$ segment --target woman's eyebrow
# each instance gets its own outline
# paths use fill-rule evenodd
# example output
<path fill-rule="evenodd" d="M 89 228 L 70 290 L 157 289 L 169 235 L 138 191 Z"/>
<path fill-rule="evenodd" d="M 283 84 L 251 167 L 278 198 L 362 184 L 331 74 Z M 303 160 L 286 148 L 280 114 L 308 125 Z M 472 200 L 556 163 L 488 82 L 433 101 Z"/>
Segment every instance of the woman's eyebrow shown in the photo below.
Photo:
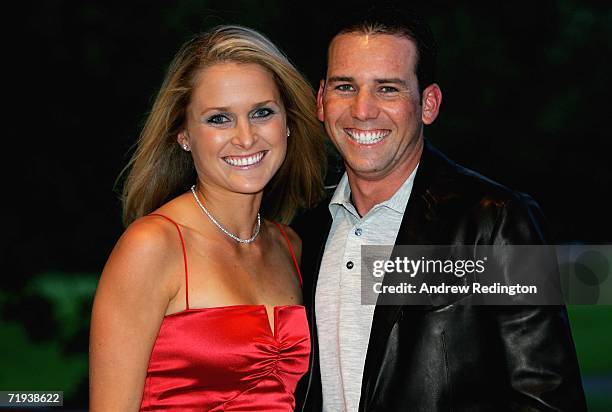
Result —
<path fill-rule="evenodd" d="M 255 108 L 261 107 L 267 105 L 271 103 L 277 104 L 276 100 L 272 99 L 271 99 L 269 100 L 268 100 L 256 103 L 252 106 Z"/>

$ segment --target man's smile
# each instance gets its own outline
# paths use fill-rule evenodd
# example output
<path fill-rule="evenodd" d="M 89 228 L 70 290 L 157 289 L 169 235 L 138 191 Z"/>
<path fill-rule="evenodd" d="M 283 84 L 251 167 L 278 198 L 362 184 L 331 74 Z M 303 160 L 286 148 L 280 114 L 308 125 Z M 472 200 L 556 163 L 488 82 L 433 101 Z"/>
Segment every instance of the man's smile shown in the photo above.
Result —
<path fill-rule="evenodd" d="M 344 130 L 350 139 L 360 144 L 372 145 L 378 143 L 388 136 L 392 132 L 388 129 L 373 129 L 367 130 L 352 128 L 344 128 Z"/>

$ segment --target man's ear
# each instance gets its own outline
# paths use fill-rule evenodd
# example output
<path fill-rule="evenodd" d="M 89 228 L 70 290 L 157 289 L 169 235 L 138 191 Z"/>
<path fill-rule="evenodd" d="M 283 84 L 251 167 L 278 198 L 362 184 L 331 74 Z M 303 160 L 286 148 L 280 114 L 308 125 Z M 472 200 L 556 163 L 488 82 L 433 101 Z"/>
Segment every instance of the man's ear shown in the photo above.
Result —
<path fill-rule="evenodd" d="M 439 113 L 440 108 L 442 101 L 442 93 L 440 88 L 435 82 L 426 88 L 423 92 L 422 97 L 422 120 L 424 124 L 428 125 L 433 123 L 437 117 Z"/>
<path fill-rule="evenodd" d="M 317 115 L 318 119 L 322 122 L 324 121 L 323 98 L 323 97 L 325 89 L 325 80 L 321 80 L 317 94 L 316 103 L 317 101 Z"/>

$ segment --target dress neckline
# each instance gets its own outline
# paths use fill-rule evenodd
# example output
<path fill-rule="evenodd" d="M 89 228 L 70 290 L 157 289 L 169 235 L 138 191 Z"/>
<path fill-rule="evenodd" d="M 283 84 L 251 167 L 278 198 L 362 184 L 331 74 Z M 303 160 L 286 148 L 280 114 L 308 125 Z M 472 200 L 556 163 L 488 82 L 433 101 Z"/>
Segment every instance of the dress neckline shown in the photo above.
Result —
<path fill-rule="evenodd" d="M 218 306 L 199 308 L 190 308 L 186 309 L 166 315 L 165 315 L 163 319 L 176 317 L 192 313 L 200 313 L 217 310 L 229 310 L 253 308 L 259 310 L 263 309 L 263 313 L 266 317 L 266 323 L 268 326 L 268 331 L 275 340 L 277 336 L 277 328 L 278 320 L 277 311 L 283 309 L 297 309 L 301 308 L 305 310 L 305 306 L 300 304 L 280 305 L 276 305 L 272 307 L 273 313 L 273 317 L 271 323 L 266 305 L 262 304 L 237 304 L 235 305 Z"/>

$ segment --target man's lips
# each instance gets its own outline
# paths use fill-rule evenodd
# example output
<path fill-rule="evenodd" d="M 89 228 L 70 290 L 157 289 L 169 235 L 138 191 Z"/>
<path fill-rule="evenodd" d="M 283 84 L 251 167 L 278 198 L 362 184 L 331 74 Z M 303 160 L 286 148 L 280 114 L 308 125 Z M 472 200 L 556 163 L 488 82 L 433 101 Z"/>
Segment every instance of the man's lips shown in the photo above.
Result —
<path fill-rule="evenodd" d="M 228 164 L 232 166 L 242 168 L 246 167 L 253 166 L 261 162 L 264 157 L 268 152 L 268 150 L 264 150 L 251 154 L 247 155 L 235 156 L 225 156 L 221 158 Z"/>
<path fill-rule="evenodd" d="M 390 134 L 391 131 L 388 129 L 371 129 L 367 130 L 352 128 L 345 128 L 344 130 L 350 139 L 360 144 L 367 144 L 369 145 L 377 143 L 381 141 Z"/>

